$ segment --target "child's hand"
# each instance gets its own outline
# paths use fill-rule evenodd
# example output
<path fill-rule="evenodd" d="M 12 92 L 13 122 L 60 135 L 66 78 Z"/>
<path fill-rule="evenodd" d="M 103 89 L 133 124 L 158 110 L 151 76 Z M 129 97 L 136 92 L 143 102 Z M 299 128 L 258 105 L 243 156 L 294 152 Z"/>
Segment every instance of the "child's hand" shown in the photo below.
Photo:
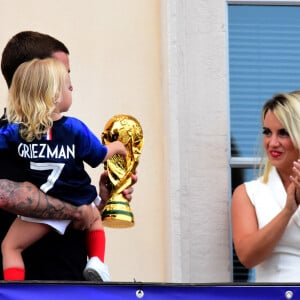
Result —
<path fill-rule="evenodd" d="M 118 154 L 122 156 L 126 157 L 127 153 L 127 150 L 125 146 L 122 142 L 118 141 L 116 141 L 112 143 L 115 143 L 115 145 L 117 153 Z"/>

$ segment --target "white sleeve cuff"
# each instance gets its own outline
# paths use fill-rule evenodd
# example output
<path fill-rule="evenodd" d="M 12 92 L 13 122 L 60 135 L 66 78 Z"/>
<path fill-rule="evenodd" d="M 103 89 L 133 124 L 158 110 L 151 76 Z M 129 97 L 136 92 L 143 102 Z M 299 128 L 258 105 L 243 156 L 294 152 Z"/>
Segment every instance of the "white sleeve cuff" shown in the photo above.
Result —
<path fill-rule="evenodd" d="M 98 195 L 94 201 L 95 205 L 98 206 L 99 206 L 102 200 L 100 196 Z"/>

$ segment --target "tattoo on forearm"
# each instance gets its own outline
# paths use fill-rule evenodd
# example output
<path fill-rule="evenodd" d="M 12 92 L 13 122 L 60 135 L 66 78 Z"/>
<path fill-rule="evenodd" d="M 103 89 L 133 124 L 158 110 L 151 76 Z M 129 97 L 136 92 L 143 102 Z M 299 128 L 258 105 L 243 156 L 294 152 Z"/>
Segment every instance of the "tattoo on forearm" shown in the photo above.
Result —
<path fill-rule="evenodd" d="M 77 207 L 65 202 L 64 202 L 45 194 L 35 186 L 28 182 L 15 182 L 4 179 L 0 179 L 0 208 L 9 212 L 26 216 L 39 218 L 58 219 L 73 219 L 77 217 Z"/>

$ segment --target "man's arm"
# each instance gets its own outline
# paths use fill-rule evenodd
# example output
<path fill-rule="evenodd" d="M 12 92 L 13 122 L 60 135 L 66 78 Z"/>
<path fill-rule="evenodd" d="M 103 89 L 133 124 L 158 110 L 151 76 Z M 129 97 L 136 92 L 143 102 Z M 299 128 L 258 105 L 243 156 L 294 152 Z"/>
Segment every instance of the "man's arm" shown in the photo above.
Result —
<path fill-rule="evenodd" d="M 77 207 L 48 195 L 44 193 L 34 185 L 28 182 L 16 182 L 5 179 L 0 179 L 0 208 L 12 213 L 30 217 L 45 219 L 72 220 L 75 228 L 82 230 L 89 228 L 92 223 L 99 217 L 99 211 L 90 205 L 84 205 Z M 100 176 L 99 185 L 99 193 L 102 199 L 99 209 L 101 211 L 109 198 L 111 192 L 107 187 L 108 176 L 106 171 Z M 132 185 L 125 190 L 123 192 L 124 197 L 131 202 L 133 190 L 132 186 L 137 182 L 137 174 L 132 174 Z"/>
<path fill-rule="evenodd" d="M 102 200 L 98 208 L 101 211 L 104 207 L 106 203 L 111 195 L 111 190 L 109 190 L 109 185 L 107 184 L 109 180 L 108 175 L 108 171 L 104 171 L 101 175 L 100 177 L 99 184 L 99 194 Z M 134 190 L 132 186 L 137 182 L 138 178 L 136 171 L 135 173 L 131 175 L 131 185 L 126 189 L 122 191 L 123 196 L 130 202 L 132 199 L 132 195 Z"/>
<path fill-rule="evenodd" d="M 77 207 L 65 202 L 59 200 L 44 193 L 34 185 L 28 182 L 15 182 L 1 178 L 0 183 L 0 208 L 15 214 L 19 214 L 25 216 L 46 219 L 71 220 L 76 221 L 76 228 L 80 229 L 84 229 L 89 227 L 91 223 L 93 223 L 99 213 L 97 210 L 92 208 L 91 206 L 85 205 Z"/>

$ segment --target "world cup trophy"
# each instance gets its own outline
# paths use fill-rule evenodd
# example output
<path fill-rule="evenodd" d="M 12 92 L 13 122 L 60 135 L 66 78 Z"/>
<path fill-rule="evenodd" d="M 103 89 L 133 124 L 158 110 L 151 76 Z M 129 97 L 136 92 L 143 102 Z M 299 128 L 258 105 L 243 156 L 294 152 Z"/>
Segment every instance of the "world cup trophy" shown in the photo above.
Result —
<path fill-rule="evenodd" d="M 104 164 L 104 168 L 108 171 L 108 176 L 109 180 L 108 184 L 111 191 L 111 196 L 104 207 L 101 214 L 102 216 L 103 225 L 107 227 L 118 228 L 126 228 L 134 226 L 134 216 L 130 207 L 128 200 L 122 195 L 122 191 L 131 185 L 131 176 L 134 172 L 139 162 L 139 159 L 144 142 L 143 133 L 140 123 L 133 117 L 125 114 L 120 114 L 112 117 L 106 124 L 102 133 L 102 141 L 105 145 L 117 140 L 122 142 L 128 151 L 126 157 L 116 154 L 112 158 L 107 160 Z"/>

